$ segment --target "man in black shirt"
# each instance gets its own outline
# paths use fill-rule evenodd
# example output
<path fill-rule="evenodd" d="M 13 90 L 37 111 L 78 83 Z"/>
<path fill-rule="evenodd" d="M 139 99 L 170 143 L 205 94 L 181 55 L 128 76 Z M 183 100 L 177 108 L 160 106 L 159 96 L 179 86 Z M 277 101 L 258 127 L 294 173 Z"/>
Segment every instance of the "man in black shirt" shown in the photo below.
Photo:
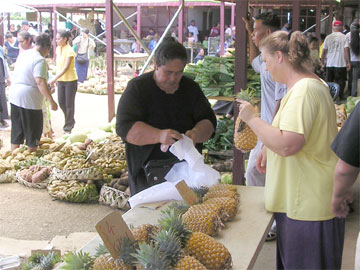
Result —
<path fill-rule="evenodd" d="M 345 218 L 349 211 L 348 203 L 352 202 L 352 197 L 350 191 L 351 186 L 354 184 L 358 176 L 360 169 L 360 102 L 359 102 L 335 138 L 331 146 L 332 149 L 339 158 L 339 160 L 336 166 L 334 174 L 334 187 L 332 199 L 332 208 L 335 215 L 340 218 Z"/>
<path fill-rule="evenodd" d="M 182 138 L 182 133 L 191 138 L 200 152 L 202 148 L 202 143 L 208 140 L 214 132 L 216 127 L 216 118 L 206 98 L 197 83 L 182 74 L 187 61 L 187 56 L 185 48 L 173 39 L 168 39 L 159 47 L 155 55 L 155 70 L 135 78 L 130 81 L 118 104 L 116 127 L 117 134 L 122 137 L 126 145 L 126 151 L 129 174 L 129 183 L 132 196 L 150 186 L 146 179 L 143 167 L 150 160 L 162 160 L 174 158 L 168 149 L 173 143 Z"/>

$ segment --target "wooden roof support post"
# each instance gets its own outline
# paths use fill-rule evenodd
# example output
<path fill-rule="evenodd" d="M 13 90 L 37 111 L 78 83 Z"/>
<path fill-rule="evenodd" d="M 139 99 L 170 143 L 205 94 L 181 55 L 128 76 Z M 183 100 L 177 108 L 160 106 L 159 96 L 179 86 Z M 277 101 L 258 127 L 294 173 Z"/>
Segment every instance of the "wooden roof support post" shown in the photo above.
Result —
<path fill-rule="evenodd" d="M 56 4 L 53 8 L 53 21 L 54 19 L 53 26 L 54 33 L 53 42 L 53 60 L 56 61 L 56 50 L 57 44 L 56 44 L 57 28 L 57 17 Z"/>
<path fill-rule="evenodd" d="M 329 8 L 329 12 L 328 27 L 328 33 L 326 33 L 327 35 L 332 33 L 332 29 L 333 17 L 333 13 L 334 9 L 333 11 L 334 7 L 333 5 L 330 1 Z"/>
<path fill-rule="evenodd" d="M 224 53 L 225 32 L 225 25 L 224 27 L 225 19 L 225 4 L 222 0 L 220 3 L 220 55 L 223 55 Z"/>
<path fill-rule="evenodd" d="M 300 30 L 300 0 L 293 0 L 292 24 L 292 30 L 296 31 Z"/>
<path fill-rule="evenodd" d="M 141 23 L 142 25 L 141 20 L 141 7 L 139 4 L 137 7 L 137 33 L 138 37 L 142 38 L 141 37 Z M 137 53 L 140 53 L 140 44 L 141 43 L 137 42 L 137 50 L 136 48 Z"/>
<path fill-rule="evenodd" d="M 11 25 L 10 16 L 11 16 L 10 13 L 7 13 L 7 19 L 8 23 L 7 27 L 8 29 L 6 30 L 10 30 L 10 23 Z"/>
<path fill-rule="evenodd" d="M 178 42 L 182 44 L 183 44 L 183 37 L 184 33 L 183 32 L 184 16 L 184 9 L 182 9 L 179 14 L 178 17 Z M 182 0 L 179 0 L 179 6 L 183 5 L 182 4 Z"/>
<path fill-rule="evenodd" d="M 247 33 L 242 18 L 247 16 L 248 4 L 248 0 L 242 0 L 236 2 L 236 6 L 235 8 L 236 12 L 235 23 L 236 27 L 235 44 L 235 70 L 234 74 L 235 82 L 235 87 L 234 92 L 237 93 L 242 89 L 246 89 L 247 83 Z M 244 185 L 244 160 L 242 152 L 237 149 L 233 147 L 234 156 L 233 171 L 233 184 Z M 234 106 L 235 119 L 237 118 L 238 112 L 238 106 Z"/>
<path fill-rule="evenodd" d="M 108 105 L 108 121 L 111 121 L 115 115 L 114 96 L 114 72 L 113 41 L 113 0 L 106 0 L 105 5 L 106 11 L 105 9 L 106 27 L 107 32 L 106 37 L 106 57 L 107 75 Z"/>
<path fill-rule="evenodd" d="M 1 18 L 0 33 L 0 45 L 3 46 L 4 44 L 4 22 L 5 18 L 3 17 Z"/>
<path fill-rule="evenodd" d="M 232 5 L 231 8 L 231 27 L 232 29 L 235 25 L 235 5 Z"/>
<path fill-rule="evenodd" d="M 42 25 L 42 12 L 38 12 L 39 17 L 38 20 L 39 24 L 38 28 L 39 32 L 43 32 Z"/>
<path fill-rule="evenodd" d="M 321 24 L 321 0 L 315 0 L 317 1 L 316 6 L 316 24 L 315 29 L 316 37 L 317 37 L 319 41 L 319 46 L 321 42 L 320 38 Z"/>

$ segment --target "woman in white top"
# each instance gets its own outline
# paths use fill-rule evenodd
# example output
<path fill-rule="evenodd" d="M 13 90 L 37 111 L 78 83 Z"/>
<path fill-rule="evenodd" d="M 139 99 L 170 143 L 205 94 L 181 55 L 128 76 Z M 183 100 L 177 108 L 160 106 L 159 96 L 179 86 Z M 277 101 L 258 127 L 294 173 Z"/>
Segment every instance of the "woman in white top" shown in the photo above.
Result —
<path fill-rule="evenodd" d="M 353 22 L 350 27 L 350 32 L 346 34 L 346 38 L 348 43 L 349 43 L 350 56 L 350 60 L 351 68 L 348 73 L 348 87 L 349 95 L 357 97 L 357 84 L 359 76 L 360 62 L 360 39 L 359 26 L 358 22 Z"/>
<path fill-rule="evenodd" d="M 52 110 L 57 110 L 58 107 L 51 95 L 47 84 L 48 72 L 47 64 L 44 57 L 49 54 L 51 46 L 51 41 L 49 35 L 45 34 L 40 34 L 36 39 L 36 46 L 32 49 L 23 51 L 18 57 L 14 72 L 12 79 L 12 84 L 9 93 L 9 101 L 11 105 L 11 149 L 14 150 L 24 143 L 24 138 L 30 151 L 36 151 L 43 129 L 43 122 L 42 107 L 44 96 L 49 102 Z"/>

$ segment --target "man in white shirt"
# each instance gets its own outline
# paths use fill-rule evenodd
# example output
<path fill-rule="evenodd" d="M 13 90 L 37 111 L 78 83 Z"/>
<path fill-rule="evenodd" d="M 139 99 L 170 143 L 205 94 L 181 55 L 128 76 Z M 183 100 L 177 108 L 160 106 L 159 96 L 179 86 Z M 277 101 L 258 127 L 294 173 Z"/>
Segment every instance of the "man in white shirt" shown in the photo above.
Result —
<path fill-rule="evenodd" d="M 342 32 L 343 27 L 341 21 L 334 21 L 333 26 L 333 33 L 327 36 L 324 42 L 322 54 L 322 66 L 326 68 L 326 82 L 334 82 L 340 85 L 340 90 L 339 95 L 340 99 L 344 99 L 344 89 L 346 84 L 347 72 L 350 68 L 349 45 L 346 39 L 346 37 Z"/>
<path fill-rule="evenodd" d="M 193 33 L 194 41 L 194 42 L 198 42 L 198 36 L 199 32 L 197 27 L 195 25 L 195 20 L 192 20 L 190 25 L 188 27 L 188 31 Z"/>
<path fill-rule="evenodd" d="M 29 22 L 27 20 L 23 20 L 25 21 L 22 21 L 22 30 L 29 32 L 32 37 L 33 35 L 33 39 L 35 42 L 35 37 L 39 35 L 37 31 L 34 28 L 30 27 Z"/>

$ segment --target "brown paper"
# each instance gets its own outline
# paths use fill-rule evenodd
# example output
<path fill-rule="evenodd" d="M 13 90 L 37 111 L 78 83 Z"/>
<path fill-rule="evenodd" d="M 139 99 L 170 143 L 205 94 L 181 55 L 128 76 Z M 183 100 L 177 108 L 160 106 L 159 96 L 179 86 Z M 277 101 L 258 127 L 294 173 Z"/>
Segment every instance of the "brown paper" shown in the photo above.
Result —
<path fill-rule="evenodd" d="M 119 211 L 114 211 L 108 215 L 99 222 L 97 223 L 95 227 L 111 255 L 114 259 L 118 258 L 120 254 L 121 239 L 125 237 L 131 239 L 129 240 L 134 241 L 134 237 L 131 232 L 127 225 L 123 219 Z"/>
<path fill-rule="evenodd" d="M 189 188 L 184 180 L 183 180 L 176 184 L 176 187 L 182 197 L 186 203 L 190 206 L 191 206 L 199 202 L 199 200 L 196 194 Z"/>

